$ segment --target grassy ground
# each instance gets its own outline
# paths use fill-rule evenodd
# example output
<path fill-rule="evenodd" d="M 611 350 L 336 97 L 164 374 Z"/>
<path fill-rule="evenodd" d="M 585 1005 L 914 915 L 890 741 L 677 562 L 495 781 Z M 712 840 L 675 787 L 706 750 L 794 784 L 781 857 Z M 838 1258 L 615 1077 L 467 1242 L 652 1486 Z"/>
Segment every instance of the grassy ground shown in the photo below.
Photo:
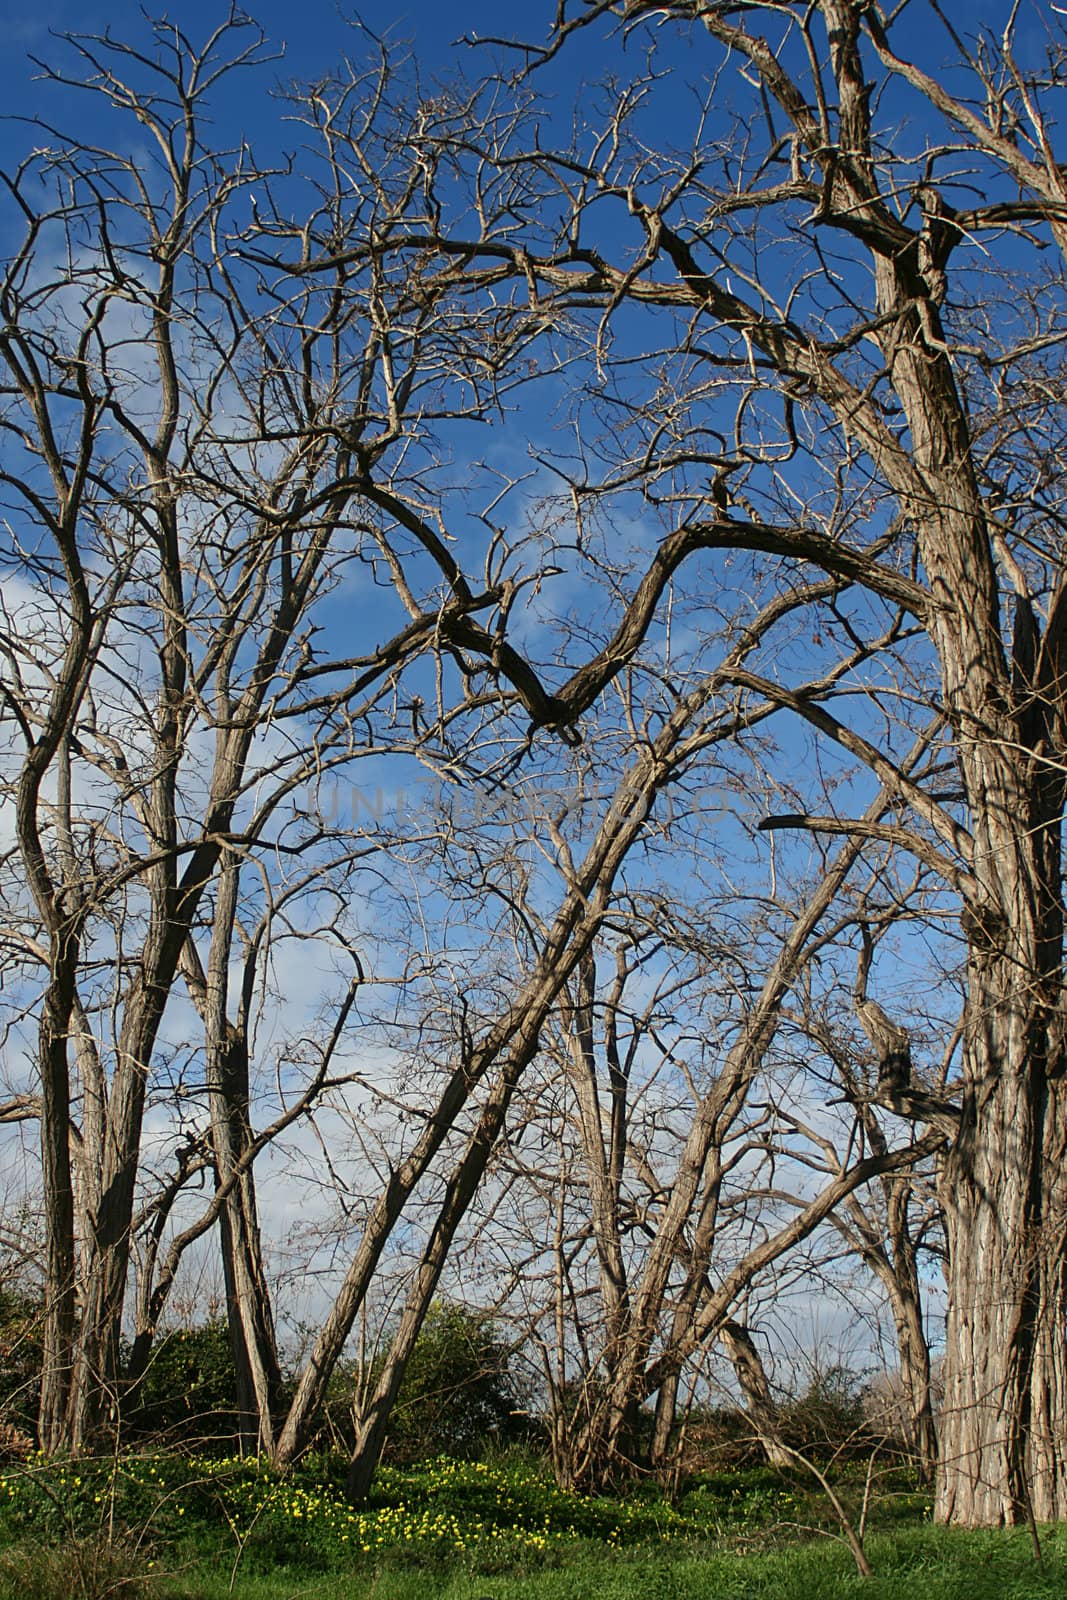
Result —
<path fill-rule="evenodd" d="M 925 1502 L 901 1473 L 885 1475 L 870 1503 L 865 1545 L 875 1576 L 861 1579 L 821 1493 L 807 1481 L 789 1482 L 763 1470 L 703 1477 L 672 1507 L 649 1489 L 616 1501 L 563 1495 L 536 1463 L 464 1464 L 442 1460 L 406 1472 L 385 1471 L 371 1505 L 355 1512 L 340 1495 L 336 1464 L 315 1461 L 281 1483 L 252 1463 L 191 1457 L 139 1456 L 98 1462 L 28 1465 L 0 1475 L 0 1600 L 448 1600 L 831 1600 L 1042 1600 L 1067 1596 L 1067 1530 L 1045 1530 L 1043 1564 L 1035 1564 L 1027 1534 L 964 1533 L 931 1528 Z M 846 1477 L 837 1487 L 857 1521 L 864 1485 Z"/>
<path fill-rule="evenodd" d="M 861 1600 L 1034 1600 L 1062 1600 L 1067 1591 L 1067 1559 L 1053 1549 L 1046 1552 L 1043 1569 L 1035 1568 L 1027 1538 L 1001 1534 L 963 1534 L 925 1528 L 870 1539 L 867 1548 L 876 1576 L 861 1579 L 844 1547 L 823 1541 L 771 1551 L 696 1553 L 680 1548 L 641 1548 L 612 1554 L 581 1547 L 560 1567 L 487 1575 L 447 1569 L 435 1572 L 384 1568 L 373 1574 L 308 1576 L 292 1569 L 241 1579 L 231 1591 L 225 1574 L 200 1571 L 175 1574 L 162 1592 L 171 1600 L 222 1600 L 232 1593 L 244 1600 Z"/>

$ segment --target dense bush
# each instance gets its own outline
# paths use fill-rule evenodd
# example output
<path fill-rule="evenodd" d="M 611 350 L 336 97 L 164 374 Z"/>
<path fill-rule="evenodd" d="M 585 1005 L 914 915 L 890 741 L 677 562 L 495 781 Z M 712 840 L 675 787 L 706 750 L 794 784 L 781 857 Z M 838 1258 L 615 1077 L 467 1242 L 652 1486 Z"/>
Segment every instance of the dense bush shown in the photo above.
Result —
<path fill-rule="evenodd" d="M 13 1431 L 30 1435 L 34 1432 L 38 1407 L 43 1346 L 41 1307 L 29 1292 L 0 1288 L 0 1422 Z"/>
<path fill-rule="evenodd" d="M 157 1337 L 144 1378 L 125 1408 L 124 1431 L 131 1438 L 183 1441 L 232 1440 L 238 1432 L 236 1389 L 232 1351 L 227 1324 L 221 1319 L 190 1327 L 181 1327 Z"/>
<path fill-rule="evenodd" d="M 884 1450 L 886 1439 L 884 1423 L 870 1407 L 868 1393 L 861 1378 L 840 1366 L 815 1375 L 800 1393 L 782 1399 L 776 1413 L 783 1443 L 816 1462 L 845 1461 L 868 1454 L 876 1443 Z M 687 1420 L 683 1451 L 683 1475 L 702 1472 L 746 1471 L 766 1465 L 766 1456 L 751 1417 L 738 1405 L 693 1407 Z"/>
<path fill-rule="evenodd" d="M 490 1313 L 455 1302 L 441 1301 L 430 1308 L 409 1363 L 390 1422 L 384 1459 L 400 1464 L 429 1460 L 443 1454 L 462 1459 L 476 1458 L 492 1448 L 526 1436 L 529 1421 L 520 1409 L 526 1397 L 523 1384 L 516 1374 L 511 1349 L 502 1339 Z M 324 1421 L 324 1438 L 329 1445 L 348 1450 L 353 1438 L 351 1407 L 359 1385 L 358 1371 L 340 1368 L 331 1382 Z M 382 1366 L 380 1360 L 371 1365 L 367 1386 L 372 1389 Z"/>
<path fill-rule="evenodd" d="M 522 1429 L 514 1413 L 523 1396 L 513 1372 L 510 1351 L 487 1312 L 444 1301 L 431 1309 L 408 1367 L 390 1427 L 388 1458 L 398 1463 L 430 1459 L 445 1452 L 456 1457 L 475 1457 L 491 1444 L 505 1442 Z M 158 1335 L 144 1376 L 123 1406 L 123 1437 L 129 1442 L 228 1443 L 238 1435 L 238 1419 L 232 1350 L 226 1321 L 220 1319 Z M 36 1424 L 42 1354 L 40 1308 L 31 1296 L 0 1290 L 0 1422 L 22 1436 L 32 1435 Z M 329 1438 L 343 1447 L 352 1443 L 351 1410 L 355 1382 L 352 1371 L 339 1371 L 331 1387 L 327 1421 Z"/>
<path fill-rule="evenodd" d="M 131 1439 L 163 1438 L 173 1440 L 232 1439 L 237 1431 L 236 1392 L 230 1341 L 225 1321 L 213 1321 L 198 1326 L 175 1329 L 157 1337 L 143 1381 L 129 1397 L 124 1409 L 123 1432 Z M 12 1453 L 3 1448 L 8 1432 L 28 1438 L 35 1433 L 43 1352 L 43 1321 L 41 1303 L 28 1291 L 0 1289 L 0 1455 Z"/>
<path fill-rule="evenodd" d="M 832 1367 L 812 1378 L 807 1388 L 797 1397 L 782 1404 L 779 1410 L 779 1424 L 786 1443 L 794 1449 L 820 1457 L 828 1455 L 849 1455 L 869 1450 L 873 1441 L 862 1384 L 853 1373 L 842 1367 Z"/>
<path fill-rule="evenodd" d="M 490 1315 L 457 1303 L 442 1302 L 430 1309 L 407 1369 L 390 1425 L 390 1454 L 394 1460 L 422 1460 L 446 1453 L 457 1458 L 478 1456 L 488 1443 L 506 1438 L 519 1397 L 507 1349 Z"/>

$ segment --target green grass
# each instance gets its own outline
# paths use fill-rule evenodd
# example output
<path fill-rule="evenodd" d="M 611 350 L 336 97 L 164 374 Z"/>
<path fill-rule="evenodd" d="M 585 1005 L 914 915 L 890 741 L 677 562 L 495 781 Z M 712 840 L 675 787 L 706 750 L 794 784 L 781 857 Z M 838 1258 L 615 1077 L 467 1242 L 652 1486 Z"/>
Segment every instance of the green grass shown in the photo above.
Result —
<path fill-rule="evenodd" d="M 707 1476 L 693 1483 L 675 1507 L 647 1487 L 620 1500 L 564 1495 L 538 1465 L 432 1462 L 407 1471 L 384 1470 L 371 1505 L 356 1512 L 340 1494 L 340 1463 L 321 1460 L 280 1481 L 254 1463 L 194 1457 L 140 1455 L 94 1462 L 36 1463 L 0 1474 L 0 1600 L 320 1600 L 849 1600 L 1061 1600 L 1067 1593 L 1067 1530 L 1047 1529 L 1043 1566 L 1035 1566 L 1026 1533 L 967 1533 L 930 1527 L 926 1503 L 899 1472 L 882 1478 L 872 1505 L 866 1548 L 876 1576 L 860 1579 L 822 1496 L 809 1482 L 784 1480 L 765 1470 Z M 837 1489 L 855 1513 L 864 1489 L 845 1475 Z"/>
<path fill-rule="evenodd" d="M 917 1529 L 869 1540 L 868 1553 L 876 1570 L 873 1579 L 860 1579 L 845 1548 L 835 1543 L 821 1541 L 768 1552 L 693 1554 L 683 1549 L 639 1549 L 613 1553 L 580 1547 L 562 1567 L 492 1576 L 449 1569 L 438 1572 L 383 1568 L 374 1574 L 309 1576 L 292 1569 L 242 1579 L 230 1592 L 225 1574 L 190 1570 L 173 1576 L 162 1589 L 166 1600 L 225 1600 L 231 1592 L 244 1600 L 459 1600 L 862 1600 L 1034 1600 L 1061 1600 L 1067 1590 L 1067 1560 L 1051 1544 L 1042 1569 L 1035 1568 L 1026 1535 L 964 1533 Z"/>

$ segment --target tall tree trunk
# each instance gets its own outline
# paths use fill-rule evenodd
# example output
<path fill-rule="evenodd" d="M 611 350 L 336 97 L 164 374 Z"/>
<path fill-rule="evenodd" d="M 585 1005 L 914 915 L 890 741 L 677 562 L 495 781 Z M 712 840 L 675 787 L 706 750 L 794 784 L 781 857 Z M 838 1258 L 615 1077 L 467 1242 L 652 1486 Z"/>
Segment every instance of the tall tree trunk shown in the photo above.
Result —
<path fill-rule="evenodd" d="M 65 1024 L 59 1020 L 70 1015 L 70 995 L 58 994 L 55 980 L 45 996 L 40 1039 L 40 1072 L 42 1093 L 41 1140 L 46 1252 L 44 1337 L 38 1429 L 41 1448 L 50 1454 L 61 1447 L 67 1438 L 68 1415 L 74 1360 L 74 1338 L 76 1325 L 74 1203 L 71 1163 L 69 1086 Z"/>
<path fill-rule="evenodd" d="M 237 1179 L 223 1203 L 219 1223 L 230 1338 L 235 1372 L 241 1450 L 272 1452 L 274 1443 L 274 1418 L 278 1410 L 281 1376 L 269 1290 L 264 1263 L 253 1175 L 247 1168 Z M 245 1036 L 239 1029 L 228 1029 L 218 1092 L 212 1094 L 212 1134 L 218 1183 L 227 1181 L 253 1140 L 248 1115 L 248 1062 Z"/>
<path fill-rule="evenodd" d="M 620 1193 L 627 1148 L 627 1080 L 618 1053 L 618 1012 L 628 973 L 624 949 L 616 951 L 616 977 L 603 1001 L 604 1050 L 610 1099 L 606 1119 L 603 1113 L 598 1082 L 594 1019 L 597 1000 L 597 966 L 593 950 L 578 964 L 574 997 L 566 1009 L 566 1070 L 576 1101 L 584 1178 L 588 1188 L 590 1219 L 596 1246 L 603 1341 L 596 1385 L 588 1386 L 584 1421 L 572 1420 L 567 1473 L 570 1487 L 606 1488 L 628 1451 L 623 1435 L 632 1434 L 636 1410 L 625 1395 L 621 1407 L 613 1406 L 620 1364 L 625 1359 L 630 1333 L 630 1296 L 620 1217 Z"/>
<path fill-rule="evenodd" d="M 950 1286 L 936 1512 L 939 1520 L 967 1525 L 1011 1524 L 1031 1517 L 1046 1521 L 1067 1516 L 1067 1435 L 1064 1430 L 1067 1377 L 1064 1346 L 1065 1226 L 1067 1175 L 1063 1087 L 1043 1070 L 1040 1037 L 1027 1050 L 1025 1038 L 1013 1037 L 1013 1005 L 1002 990 L 999 998 L 975 976 L 975 1003 L 985 996 L 989 1011 L 975 1023 L 981 1050 L 973 1072 L 982 1064 L 998 1068 L 979 1113 L 972 1093 L 965 1130 L 946 1163 L 942 1191 L 948 1237 Z M 998 961 L 997 968 L 1018 995 L 1019 975 Z"/>
<path fill-rule="evenodd" d="M 1016 746 L 987 747 L 967 764 L 987 788 L 982 829 L 976 835 L 976 863 L 984 878 L 985 897 L 967 909 L 968 993 L 964 1047 L 964 1121 L 943 1165 L 941 1190 L 948 1240 L 950 1301 L 948 1313 L 937 1515 L 941 1520 L 976 1525 L 1067 1517 L 1067 1365 L 1064 1287 L 1067 1265 L 1067 1109 L 1062 981 L 1063 927 L 1061 828 L 1066 785 L 1047 752 L 1063 747 L 1058 639 L 1065 605 L 1062 588 L 1051 609 L 1039 660 L 1025 642 L 1037 632 L 1028 605 L 1016 611 Z"/>
<path fill-rule="evenodd" d="M 238 1022 L 229 1021 L 229 980 L 240 891 L 241 860 L 228 854 L 221 863 L 206 975 L 202 974 L 194 942 L 187 939 L 182 956 L 182 967 L 190 993 L 204 1020 L 212 1143 L 217 1185 L 230 1185 L 218 1218 L 242 1450 L 272 1452 L 281 1381 L 271 1301 L 263 1257 L 253 1170 L 247 1165 L 234 1182 L 234 1174 L 254 1141 L 249 1110 L 248 994 L 241 995 Z"/>
<path fill-rule="evenodd" d="M 722 1325 L 719 1336 L 734 1369 L 745 1403 L 745 1408 L 756 1435 L 770 1465 L 780 1470 L 792 1468 L 794 1460 L 784 1443 L 778 1421 L 778 1409 L 774 1401 L 763 1362 L 747 1328 L 731 1319 Z"/>
<path fill-rule="evenodd" d="M 939 317 L 940 292 L 919 251 L 880 257 L 876 269 L 880 309 L 895 320 L 884 346 L 887 366 L 908 421 L 913 463 L 921 481 L 901 496 L 918 528 L 918 546 L 934 598 L 927 624 L 940 661 L 943 700 L 957 734 L 959 766 L 973 826 L 972 877 L 962 920 L 968 948 L 961 1124 L 943 1163 L 941 1193 L 947 1229 L 949 1295 L 937 1517 L 967 1526 L 1067 1516 L 1066 1417 L 1051 1408 L 1063 1391 L 1064 1126 L 1062 1017 L 1063 897 L 1060 838 L 1065 786 L 1054 752 L 1063 748 L 1063 586 L 1053 595 L 1043 639 L 1025 591 L 1016 600 L 1012 662 L 1007 655 L 991 523 L 976 477 L 970 427 Z"/>

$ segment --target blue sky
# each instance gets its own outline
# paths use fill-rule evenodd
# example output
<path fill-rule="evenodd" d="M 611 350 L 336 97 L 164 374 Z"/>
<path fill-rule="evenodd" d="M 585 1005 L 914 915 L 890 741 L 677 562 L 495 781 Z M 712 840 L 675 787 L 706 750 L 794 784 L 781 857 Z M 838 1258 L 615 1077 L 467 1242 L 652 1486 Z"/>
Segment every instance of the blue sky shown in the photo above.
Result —
<path fill-rule="evenodd" d="M 33 71 L 28 55 L 47 56 L 55 51 L 49 31 L 101 32 L 108 26 L 118 36 L 133 37 L 144 32 L 143 11 L 170 16 L 194 40 L 204 36 L 227 13 L 223 0 L 185 0 L 179 5 L 151 4 L 143 7 L 133 0 L 43 0 L 33 5 L 24 0 L 0 0 L 0 14 L 5 46 L 0 64 L 0 84 L 6 112 L 25 113 L 40 92 L 29 83 Z M 494 34 L 510 32 L 515 23 L 537 20 L 537 34 L 548 24 L 554 6 L 540 3 L 518 9 L 488 0 L 464 0 L 461 6 L 418 0 L 398 4 L 385 0 L 366 0 L 357 11 L 371 30 L 414 42 L 420 57 L 432 70 L 471 52 L 454 46 L 463 33 Z M 352 30 L 343 18 L 352 13 L 331 0 L 302 0 L 298 6 L 278 0 L 257 0 L 247 7 L 273 43 L 285 45 L 285 55 L 276 68 L 279 77 L 315 78 L 331 68 L 346 49 L 352 50 Z"/>
<path fill-rule="evenodd" d="M 547 37 L 558 0 L 458 0 L 362 0 L 350 6 L 336 0 L 247 0 L 246 8 L 262 28 L 271 46 L 284 52 L 269 70 L 277 83 L 314 80 L 331 71 L 347 51 L 356 60 L 365 58 L 366 44 L 355 39 L 349 19 L 357 14 L 374 33 L 387 36 L 394 44 L 412 43 L 424 80 L 460 70 L 473 79 L 490 72 L 502 53 L 492 48 L 474 49 L 464 38 L 520 37 L 533 42 Z M 107 29 L 128 42 L 147 41 L 146 14 L 174 20 L 194 43 L 202 42 L 227 14 L 227 0 L 142 0 L 0 0 L 0 109 L 10 118 L 42 113 L 66 132 L 85 110 L 86 99 L 71 92 L 41 91 L 30 57 L 62 61 L 63 47 L 49 35 L 63 32 L 100 33 Z M 641 69 L 646 41 L 639 34 L 621 60 L 614 46 L 605 47 L 603 26 L 579 34 L 537 87 L 566 112 L 580 83 L 596 83 L 607 70 Z M 242 78 L 244 100 L 228 108 L 227 135 L 259 141 L 278 121 L 264 89 L 269 77 L 256 74 Z M 925 0 L 911 0 L 897 37 L 928 65 L 937 66 L 953 49 Z M 949 0 L 942 10 L 967 39 L 985 24 L 999 34 L 1012 11 L 1012 0 Z M 1023 58 L 1043 54 L 1047 24 L 1063 22 L 1053 14 L 1053 0 L 1022 0 L 1016 31 L 1017 53 Z M 691 71 L 693 51 L 678 30 L 655 29 L 660 58 Z M 0 164 L 8 166 L 33 145 L 33 137 L 25 127 L 0 121 Z M 697 72 L 713 71 L 713 51 L 697 63 Z"/>
<path fill-rule="evenodd" d="M 0 21 L 4 26 L 7 48 L 0 59 L 0 97 L 9 114 L 23 115 L 40 106 L 59 126 L 79 128 L 89 102 L 70 91 L 48 90 L 33 82 L 28 54 L 57 58 L 63 47 L 49 34 L 71 30 L 92 34 L 108 27 L 120 38 L 145 41 L 148 32 L 139 0 L 39 0 L 33 7 L 24 0 L 0 0 Z M 264 74 L 233 78 L 238 98 L 219 110 L 227 123 L 223 145 L 238 132 L 255 137 L 276 125 L 277 112 L 262 90 L 271 79 L 313 79 L 330 70 L 346 51 L 359 55 L 366 46 L 354 36 L 335 0 L 285 0 L 251 0 L 251 7 L 272 44 L 285 46 L 285 56 Z M 521 6 L 500 4 L 500 0 L 461 0 L 459 5 L 418 0 L 365 0 L 358 10 L 368 27 L 400 41 L 411 39 L 428 76 L 462 65 L 472 75 L 491 66 L 493 56 L 457 43 L 465 33 L 482 35 L 524 31 L 529 38 L 543 37 L 551 23 L 556 0 L 536 0 Z M 528 466 L 527 445 L 550 433 L 544 409 L 522 427 L 498 428 L 472 447 L 519 476 Z M 592 29 L 560 73 L 546 74 L 537 87 L 556 88 L 564 104 L 580 76 L 590 80 L 610 64 Z M 189 38 L 202 40 L 225 14 L 224 0 L 186 0 L 171 11 Z M 546 589 L 543 614 L 534 618 L 541 636 L 531 640 L 531 653 L 545 659 L 550 653 L 552 608 L 565 606 L 571 599 L 558 584 Z M 0 129 L 0 157 L 23 151 L 33 142 L 33 132 L 17 122 Z M 965 13 L 970 27 L 983 17 L 1004 21 L 1010 10 L 1008 0 L 974 0 Z M 924 27 L 931 17 L 924 0 L 913 0 L 915 53 L 922 53 Z M 1047 0 L 1024 0 L 1023 10 L 1038 16 Z M 459 507 L 453 513 L 453 527 L 461 530 Z M 636 43 L 630 59 L 641 59 Z M 148 0 L 145 9 L 164 9 Z M 955 15 L 956 0 L 948 8 Z"/>
<path fill-rule="evenodd" d="M 464 35 L 544 38 L 554 16 L 556 0 L 528 0 L 520 6 L 506 0 L 372 0 L 349 7 L 330 0 L 251 0 L 247 7 L 272 42 L 285 45 L 285 56 L 276 69 L 281 77 L 313 78 L 328 70 L 351 44 L 352 34 L 345 17 L 358 14 L 372 30 L 414 42 L 421 62 L 432 72 L 464 58 L 468 71 L 476 71 L 471 51 L 460 43 Z M 226 14 L 225 0 L 184 0 L 178 5 L 119 0 L 0 0 L 4 47 L 0 57 L 0 95 L 7 113 L 24 113 L 36 99 L 27 56 L 53 53 L 49 31 L 101 32 L 106 28 L 130 38 L 144 30 L 144 14 L 170 16 L 194 39 L 207 33 Z M 965 33 L 984 22 L 1000 30 L 1012 9 L 1009 0 L 950 0 L 945 10 Z M 1052 0 L 1023 0 L 1019 25 L 1022 43 L 1039 43 L 1044 21 L 1052 13 Z M 916 46 L 920 48 L 932 20 L 922 0 L 913 0 Z M 601 54 L 590 35 L 588 54 L 577 72 L 594 77 Z"/>

